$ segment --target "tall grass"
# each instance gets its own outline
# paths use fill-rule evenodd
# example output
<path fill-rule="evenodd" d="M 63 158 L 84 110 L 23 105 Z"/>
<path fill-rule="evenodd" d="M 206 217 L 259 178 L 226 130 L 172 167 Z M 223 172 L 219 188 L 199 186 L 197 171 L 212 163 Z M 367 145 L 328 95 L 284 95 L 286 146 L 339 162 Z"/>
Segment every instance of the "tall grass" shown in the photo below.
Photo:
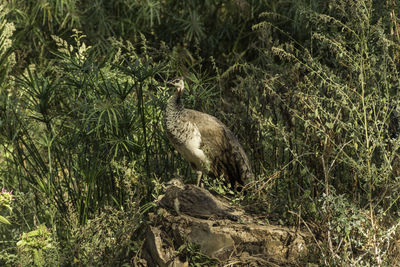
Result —
<path fill-rule="evenodd" d="M 284 180 L 289 184 L 288 195 L 296 214 L 303 214 L 322 221 L 325 227 L 321 229 L 327 241 L 326 251 L 321 252 L 331 260 L 325 260 L 324 264 L 359 264 L 368 262 L 380 266 L 388 263 L 389 244 L 397 230 L 398 223 L 395 219 L 399 202 L 393 189 L 397 187 L 397 166 L 399 142 L 397 131 L 390 128 L 390 124 L 399 119 L 393 116 L 400 100 L 398 90 L 394 90 L 400 83 L 395 49 L 399 44 L 391 41 L 390 35 L 386 33 L 382 23 L 375 15 L 372 1 L 360 1 L 348 3 L 331 3 L 328 14 L 317 13 L 308 9 L 301 10 L 301 14 L 309 19 L 311 24 L 310 47 L 305 47 L 298 44 L 272 47 L 272 52 L 285 62 L 292 64 L 295 75 L 283 73 L 282 77 L 289 78 L 289 82 L 276 81 L 267 77 L 263 86 L 278 103 L 278 107 L 270 106 L 271 110 L 283 109 L 290 118 L 282 129 L 280 120 L 263 123 L 287 141 L 283 148 L 291 154 L 283 163 L 292 161 L 291 175 Z M 260 32 L 275 24 L 268 20 L 255 26 Z M 304 209 L 304 205 L 310 201 L 314 209 Z M 294 204 L 299 196 L 303 203 Z M 258 108 L 254 105 L 254 110 L 259 113 Z M 271 14 L 264 14 L 269 19 Z"/>

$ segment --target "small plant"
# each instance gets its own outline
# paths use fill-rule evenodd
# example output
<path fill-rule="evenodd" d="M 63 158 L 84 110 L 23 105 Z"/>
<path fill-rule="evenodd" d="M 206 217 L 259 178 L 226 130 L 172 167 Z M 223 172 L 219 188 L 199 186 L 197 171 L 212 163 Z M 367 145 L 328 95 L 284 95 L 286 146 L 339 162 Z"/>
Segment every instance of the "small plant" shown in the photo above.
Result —
<path fill-rule="evenodd" d="M 74 238 L 75 242 L 71 242 L 72 250 L 77 254 L 73 255 L 65 255 L 66 258 L 73 256 L 73 259 L 69 258 L 70 262 L 78 263 L 82 266 L 109 266 L 116 265 L 121 266 L 129 263 L 136 253 L 141 245 L 142 238 L 136 240 L 132 240 L 132 234 L 141 232 L 137 231 L 141 225 L 142 215 L 140 210 L 130 206 L 127 210 L 118 210 L 107 206 L 95 219 L 89 220 L 85 227 L 75 229 Z"/>
<path fill-rule="evenodd" d="M 189 266 L 216 266 L 218 262 L 216 259 L 209 258 L 207 255 L 203 254 L 200 250 L 200 246 L 194 243 L 188 243 L 184 244 L 178 248 L 178 252 L 183 256 L 185 257 L 187 262 L 189 262 Z"/>
<path fill-rule="evenodd" d="M 11 203 L 13 200 L 12 191 L 8 192 L 4 187 L 0 193 L 0 212 L 4 212 L 3 211 L 4 208 L 9 211 L 10 214 L 12 211 Z M 9 220 L 5 217 L 1 215 L 0 216 L 0 224 L 10 224 Z"/>
<path fill-rule="evenodd" d="M 203 182 L 205 183 L 206 187 L 214 191 L 220 195 L 234 194 L 234 192 L 232 188 L 231 189 L 231 184 L 226 182 L 223 178 L 212 179 L 208 177 L 204 177 L 203 175 Z"/>
<path fill-rule="evenodd" d="M 21 266 L 57 266 L 59 262 L 59 256 L 56 243 L 52 236 L 52 233 L 42 224 L 35 230 L 31 231 L 27 233 L 23 233 L 20 239 L 17 243 L 18 255 L 18 261 Z"/>

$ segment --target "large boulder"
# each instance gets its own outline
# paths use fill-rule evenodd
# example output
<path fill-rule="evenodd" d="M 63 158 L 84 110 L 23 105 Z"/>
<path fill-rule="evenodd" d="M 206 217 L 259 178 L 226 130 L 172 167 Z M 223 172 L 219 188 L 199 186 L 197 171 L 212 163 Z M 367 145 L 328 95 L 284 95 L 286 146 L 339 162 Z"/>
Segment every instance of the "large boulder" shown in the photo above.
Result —
<path fill-rule="evenodd" d="M 192 185 L 184 185 L 175 180 L 171 185 L 167 187 L 165 195 L 160 197 L 157 212 L 149 214 L 151 225 L 148 229 L 144 250 L 144 254 L 149 266 L 188 266 L 187 260 L 181 256 L 177 250 L 184 244 L 193 243 L 197 244 L 200 248 L 201 253 L 216 259 L 223 265 L 228 264 L 258 266 L 291 266 L 299 265 L 307 254 L 307 243 L 312 236 L 297 229 L 274 225 L 266 225 L 265 222 L 239 208 L 231 206 L 226 200 L 215 196 L 205 189 Z"/>

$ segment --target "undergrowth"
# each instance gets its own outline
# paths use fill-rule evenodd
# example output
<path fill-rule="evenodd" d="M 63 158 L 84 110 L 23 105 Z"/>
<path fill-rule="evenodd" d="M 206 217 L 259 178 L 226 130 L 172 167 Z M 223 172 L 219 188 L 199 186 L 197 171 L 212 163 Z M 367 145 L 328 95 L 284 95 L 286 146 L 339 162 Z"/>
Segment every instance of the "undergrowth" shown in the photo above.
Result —
<path fill-rule="evenodd" d="M 79 1 L 0 1 L 0 186 L 10 199 L 0 202 L 0 265 L 12 266 L 19 265 L 56 266 L 139 265 L 148 215 L 153 208 L 165 182 L 176 176 L 194 183 L 195 173 L 170 145 L 164 133 L 162 121 L 166 102 L 172 93 L 165 81 L 183 75 L 189 87 L 185 92 L 185 106 L 215 115 L 231 129 L 241 142 L 250 159 L 256 179 L 246 187 L 248 194 L 239 194 L 217 181 L 206 180 L 206 186 L 221 194 L 234 195 L 232 201 L 263 215 L 271 222 L 307 229 L 313 236 L 315 250 L 308 260 L 322 266 L 389 266 L 398 260 L 399 172 L 399 64 L 400 28 L 396 1 L 353 0 L 349 1 L 261 1 L 257 0 L 223 1 L 95 1 L 90 4 Z M 189 244 L 179 251 L 194 264 L 205 263 L 211 265 L 218 263 L 203 256 L 195 245 Z"/>

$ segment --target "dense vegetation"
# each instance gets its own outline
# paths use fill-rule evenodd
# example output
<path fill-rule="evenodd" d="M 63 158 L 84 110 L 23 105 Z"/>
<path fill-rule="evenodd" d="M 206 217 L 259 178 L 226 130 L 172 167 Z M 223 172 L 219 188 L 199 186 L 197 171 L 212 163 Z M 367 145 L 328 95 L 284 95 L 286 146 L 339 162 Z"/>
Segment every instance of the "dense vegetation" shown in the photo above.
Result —
<path fill-rule="evenodd" d="M 189 88 L 185 93 L 186 106 L 215 115 L 232 129 L 248 153 L 257 179 L 248 188 L 252 193 L 232 199 L 240 204 L 266 216 L 271 222 L 302 227 L 314 235 L 313 253 L 306 261 L 325 266 L 389 266 L 399 261 L 400 169 L 399 149 L 400 75 L 400 40 L 399 1 L 340 0 L 192 0 L 188 1 L 126 0 L 105 1 L 51 0 L 46 1 L 0 0 L 0 184 L 0 266 L 95 266 L 128 265 L 139 264 L 147 213 L 152 210 L 164 183 L 176 176 L 193 183 L 196 175 L 169 144 L 164 134 L 162 120 L 165 104 L 172 91 L 165 81 L 183 75 Z M 207 184 L 222 193 L 231 190 L 214 181 Z M 200 257 L 190 257 L 195 263 Z M 197 251 L 184 249 L 189 254 Z"/>

